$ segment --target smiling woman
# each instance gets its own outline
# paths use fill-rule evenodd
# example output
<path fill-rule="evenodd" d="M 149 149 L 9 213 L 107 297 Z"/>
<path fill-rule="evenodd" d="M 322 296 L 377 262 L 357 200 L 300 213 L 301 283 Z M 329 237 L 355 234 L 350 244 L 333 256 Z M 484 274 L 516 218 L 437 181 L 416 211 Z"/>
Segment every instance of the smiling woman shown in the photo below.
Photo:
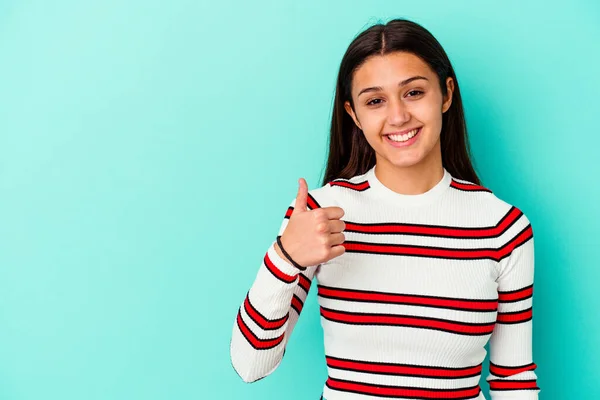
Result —
<path fill-rule="evenodd" d="M 313 280 L 317 285 L 328 373 L 321 397 L 328 400 L 391 398 L 416 399 L 486 399 L 479 386 L 486 343 L 490 342 L 490 366 L 487 378 L 492 399 L 537 400 L 539 391 L 532 354 L 532 313 L 534 262 L 533 229 L 525 214 L 481 185 L 470 161 L 464 115 L 457 78 L 442 45 L 423 27 L 410 21 L 400 19 L 370 27 L 353 40 L 342 59 L 336 87 L 327 167 L 322 187 L 309 191 L 304 178 L 284 217 L 277 237 L 267 251 L 234 322 L 230 348 L 232 365 L 245 382 L 254 382 L 272 373 L 282 360 L 287 343 L 300 314 Z"/>

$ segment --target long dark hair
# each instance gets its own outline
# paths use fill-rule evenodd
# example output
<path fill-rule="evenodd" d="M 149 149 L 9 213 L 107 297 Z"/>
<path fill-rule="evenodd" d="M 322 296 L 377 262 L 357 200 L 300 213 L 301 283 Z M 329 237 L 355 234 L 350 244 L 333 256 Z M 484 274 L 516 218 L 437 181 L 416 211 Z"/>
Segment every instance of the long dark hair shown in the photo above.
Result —
<path fill-rule="evenodd" d="M 338 178 L 348 178 L 362 174 L 375 165 L 376 158 L 374 151 L 366 140 L 362 132 L 355 124 L 344 108 L 345 101 L 349 101 L 354 109 L 351 93 L 352 78 L 355 71 L 369 57 L 375 55 L 383 55 L 397 51 L 409 52 L 421 58 L 437 75 L 443 96 L 447 94 L 446 81 L 447 77 L 452 77 L 455 83 L 451 106 L 442 116 L 441 142 L 442 164 L 453 177 L 477 184 L 481 184 L 471 162 L 464 112 L 458 83 L 454 70 L 448 57 L 441 45 L 430 32 L 417 23 L 404 19 L 394 19 L 385 24 L 376 24 L 362 32 L 352 41 L 342 59 L 337 79 L 330 131 L 328 159 L 322 185 Z"/>

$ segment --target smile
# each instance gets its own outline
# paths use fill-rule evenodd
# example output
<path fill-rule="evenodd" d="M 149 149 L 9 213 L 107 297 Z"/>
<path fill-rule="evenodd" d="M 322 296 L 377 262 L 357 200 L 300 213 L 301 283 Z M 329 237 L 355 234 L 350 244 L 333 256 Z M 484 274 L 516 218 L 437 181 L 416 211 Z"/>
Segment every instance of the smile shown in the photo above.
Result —
<path fill-rule="evenodd" d="M 419 133 L 421 132 L 422 128 L 418 128 L 410 131 L 401 135 L 393 134 L 384 135 L 386 141 L 390 144 L 395 147 L 404 147 L 409 146 L 415 142 L 416 142 Z"/>

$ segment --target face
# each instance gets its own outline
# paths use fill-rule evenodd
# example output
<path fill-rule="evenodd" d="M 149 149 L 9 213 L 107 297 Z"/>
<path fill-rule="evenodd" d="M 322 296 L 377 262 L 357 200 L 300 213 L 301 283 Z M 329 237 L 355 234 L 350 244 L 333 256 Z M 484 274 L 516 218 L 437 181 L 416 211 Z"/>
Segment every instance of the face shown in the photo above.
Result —
<path fill-rule="evenodd" d="M 418 165 L 442 165 L 441 156 L 440 136 L 442 125 L 442 115 L 450 107 L 454 85 L 451 77 L 445 82 L 448 92 L 446 96 L 442 96 L 437 75 L 426 63 L 412 53 L 402 52 L 395 52 L 383 56 L 375 55 L 366 60 L 354 73 L 351 93 L 354 104 L 354 110 L 347 100 L 345 108 L 356 124 L 363 132 L 366 139 L 375 152 L 378 166 L 389 167 L 412 167 Z"/>

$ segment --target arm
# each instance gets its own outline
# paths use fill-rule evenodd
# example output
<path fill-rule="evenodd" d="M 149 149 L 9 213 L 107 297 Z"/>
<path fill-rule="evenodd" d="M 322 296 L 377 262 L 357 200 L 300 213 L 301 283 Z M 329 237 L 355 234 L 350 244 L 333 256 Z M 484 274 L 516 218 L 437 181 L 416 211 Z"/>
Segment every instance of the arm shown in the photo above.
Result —
<path fill-rule="evenodd" d="M 490 365 L 489 374 L 486 378 L 490 385 L 490 395 L 493 400 L 537 400 L 540 389 L 537 385 L 536 365 L 533 361 L 532 352 L 532 313 L 534 266 L 534 244 L 533 233 L 529 220 L 523 214 L 516 224 L 518 228 L 509 242 L 500 249 L 499 275 L 497 279 L 499 296 L 497 321 L 490 339 Z"/>
<path fill-rule="evenodd" d="M 265 377 L 273 372 L 281 362 L 288 340 L 297 321 L 311 284 L 312 278 L 318 266 L 309 266 L 304 271 L 297 268 L 284 258 L 282 253 L 278 251 L 275 239 L 268 249 L 260 265 L 257 275 L 238 312 L 233 327 L 230 349 L 231 361 L 234 369 L 245 382 L 254 382 Z M 294 199 L 281 225 L 278 235 L 283 233 L 289 220 L 289 215 L 295 202 Z"/>

